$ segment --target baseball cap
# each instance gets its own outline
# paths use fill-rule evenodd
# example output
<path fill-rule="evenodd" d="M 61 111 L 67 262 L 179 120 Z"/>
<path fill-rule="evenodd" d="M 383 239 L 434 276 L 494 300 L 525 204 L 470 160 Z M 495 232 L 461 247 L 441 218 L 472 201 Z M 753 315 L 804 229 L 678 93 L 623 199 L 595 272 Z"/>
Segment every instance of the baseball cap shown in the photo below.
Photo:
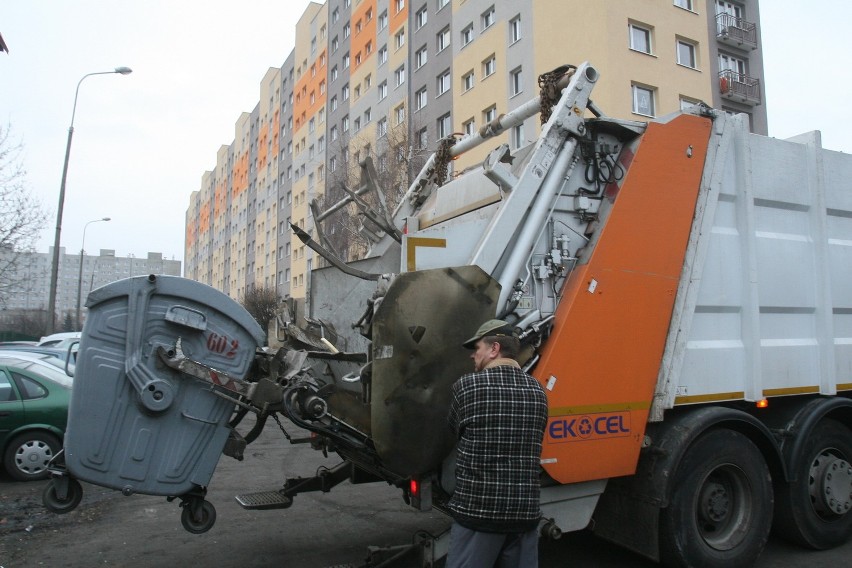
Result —
<path fill-rule="evenodd" d="M 493 319 L 487 321 L 480 326 L 475 335 L 463 343 L 464 348 L 473 349 L 478 341 L 484 337 L 493 336 L 514 336 L 514 327 L 505 321 L 497 319 Z"/>

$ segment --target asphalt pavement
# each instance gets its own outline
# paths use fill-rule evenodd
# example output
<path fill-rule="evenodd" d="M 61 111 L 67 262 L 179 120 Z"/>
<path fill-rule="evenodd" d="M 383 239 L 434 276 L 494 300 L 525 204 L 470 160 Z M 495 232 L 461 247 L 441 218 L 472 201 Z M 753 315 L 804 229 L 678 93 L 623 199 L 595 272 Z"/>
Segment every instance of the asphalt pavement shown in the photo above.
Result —
<path fill-rule="evenodd" d="M 18 483 L 0 474 L 0 568 L 113 566 L 130 568 L 151 566 L 260 567 L 324 568 L 362 565 L 373 548 L 407 544 L 424 532 L 437 535 L 449 526 L 449 521 L 438 512 L 418 513 L 404 503 L 399 490 L 381 482 L 354 486 L 345 482 L 328 493 L 299 494 L 289 510 L 245 511 L 233 499 L 237 493 L 279 488 L 285 476 L 310 476 L 321 467 L 332 467 L 339 461 L 301 445 L 290 445 L 272 425 L 247 450 L 243 463 L 223 456 L 210 484 L 208 498 L 218 510 L 216 525 L 203 535 L 193 535 L 182 529 L 178 504 L 156 496 L 123 496 L 115 491 L 85 484 L 83 502 L 74 512 L 60 516 L 47 512 L 41 504 L 41 492 L 46 482 Z M 656 565 L 584 531 L 563 536 L 559 541 L 541 543 L 541 568 L 650 568 Z M 812 552 L 773 539 L 755 568 L 836 568 L 852 565 L 852 542 L 832 551 Z M 415 564 L 404 560 L 396 565 L 401 568 Z"/>

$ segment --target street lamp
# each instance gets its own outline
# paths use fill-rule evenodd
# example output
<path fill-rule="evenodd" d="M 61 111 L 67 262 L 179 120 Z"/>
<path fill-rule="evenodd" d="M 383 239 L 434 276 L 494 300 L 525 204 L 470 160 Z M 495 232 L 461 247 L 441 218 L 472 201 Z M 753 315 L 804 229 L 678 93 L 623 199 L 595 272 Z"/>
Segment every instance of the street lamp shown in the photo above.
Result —
<path fill-rule="evenodd" d="M 89 73 L 83 76 L 78 83 L 76 88 L 71 123 L 69 128 L 60 189 L 57 213 L 54 244 L 51 269 L 51 277 L 48 304 L 48 325 L 47 334 L 53 333 L 55 329 L 55 315 L 59 260 L 60 237 L 65 195 L 66 182 L 74 124 L 76 108 L 80 85 L 87 77 L 95 75 L 114 74 L 126 75 L 132 73 L 131 68 L 122 66 L 109 71 Z"/>
<path fill-rule="evenodd" d="M 89 224 L 93 223 L 110 221 L 111 217 L 102 217 L 104 218 L 89 221 L 84 226 L 83 236 L 81 244 L 78 283 L 76 305 L 76 329 L 81 330 L 81 304 L 82 286 L 83 266 L 86 230 Z"/>

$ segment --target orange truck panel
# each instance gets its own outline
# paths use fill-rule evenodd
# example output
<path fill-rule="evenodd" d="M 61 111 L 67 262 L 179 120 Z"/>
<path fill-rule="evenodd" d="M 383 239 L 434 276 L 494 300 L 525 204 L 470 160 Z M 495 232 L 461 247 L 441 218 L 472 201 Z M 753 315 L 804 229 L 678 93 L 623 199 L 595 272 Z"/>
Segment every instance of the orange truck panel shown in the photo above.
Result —
<path fill-rule="evenodd" d="M 658 374 L 686 250 L 712 126 L 710 120 L 684 114 L 667 124 L 651 123 L 646 130 L 588 263 L 575 269 L 564 288 L 564 297 L 557 310 L 552 335 L 533 374 L 548 390 L 550 414 L 542 455 L 543 467 L 555 480 L 566 483 L 634 474 Z"/>

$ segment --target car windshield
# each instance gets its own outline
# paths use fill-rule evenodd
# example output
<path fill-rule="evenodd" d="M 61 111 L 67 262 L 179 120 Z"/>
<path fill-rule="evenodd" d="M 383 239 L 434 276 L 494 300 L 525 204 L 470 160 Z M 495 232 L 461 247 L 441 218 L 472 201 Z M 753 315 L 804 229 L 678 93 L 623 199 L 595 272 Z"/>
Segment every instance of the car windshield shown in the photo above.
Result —
<path fill-rule="evenodd" d="M 0 357 L 0 364 L 27 370 L 39 376 L 47 379 L 67 388 L 71 388 L 73 384 L 73 378 L 65 374 L 65 372 L 50 362 L 6 356 Z"/>

